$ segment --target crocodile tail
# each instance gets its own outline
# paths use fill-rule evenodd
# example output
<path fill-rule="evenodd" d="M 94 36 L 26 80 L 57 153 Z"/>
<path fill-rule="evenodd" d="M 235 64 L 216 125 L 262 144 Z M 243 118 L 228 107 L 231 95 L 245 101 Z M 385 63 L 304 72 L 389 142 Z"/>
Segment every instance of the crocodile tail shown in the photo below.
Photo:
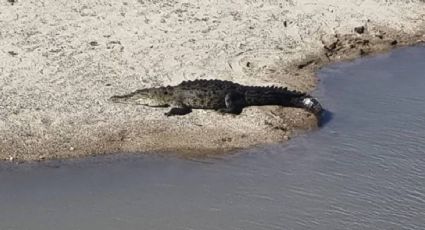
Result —
<path fill-rule="evenodd" d="M 306 95 L 306 96 L 295 98 L 292 101 L 293 105 L 296 107 L 302 108 L 316 115 L 321 115 L 323 111 L 323 108 L 318 100 L 312 96 Z"/>

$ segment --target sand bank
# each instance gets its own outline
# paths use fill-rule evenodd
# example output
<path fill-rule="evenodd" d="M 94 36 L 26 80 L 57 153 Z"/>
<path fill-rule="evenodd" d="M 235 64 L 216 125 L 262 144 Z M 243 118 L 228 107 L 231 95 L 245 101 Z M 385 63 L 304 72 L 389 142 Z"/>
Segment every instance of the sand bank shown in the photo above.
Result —
<path fill-rule="evenodd" d="M 384 51 L 394 47 L 418 43 L 425 41 L 425 1 L 388 1 L 368 0 L 346 1 L 330 0 L 260 1 L 171 1 L 132 0 L 128 1 L 66 1 L 62 0 L 18 1 L 0 1 L 0 159 L 29 160 L 76 157 L 97 154 L 123 152 L 177 152 L 193 156 L 209 153 L 219 153 L 260 144 L 286 141 L 298 130 L 306 131 L 317 127 L 315 118 L 302 110 L 269 106 L 248 108 L 239 116 L 223 116 L 212 111 L 197 110 L 187 116 L 167 118 L 163 116 L 165 109 L 109 103 L 106 99 L 115 94 L 123 94 L 140 88 L 179 84 L 182 80 L 205 79 L 223 79 L 251 85 L 277 85 L 304 91 L 313 90 L 317 80 L 314 75 L 317 69 L 329 63 Z"/>

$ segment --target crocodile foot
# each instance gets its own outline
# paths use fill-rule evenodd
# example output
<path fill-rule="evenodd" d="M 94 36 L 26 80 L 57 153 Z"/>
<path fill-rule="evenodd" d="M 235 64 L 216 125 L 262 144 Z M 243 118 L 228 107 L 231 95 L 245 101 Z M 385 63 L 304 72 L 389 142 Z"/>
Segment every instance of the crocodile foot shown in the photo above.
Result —
<path fill-rule="evenodd" d="M 168 116 L 185 115 L 192 112 L 192 109 L 188 107 L 174 107 L 172 108 L 171 108 L 169 112 L 165 113 L 163 114 L 167 116 Z"/>

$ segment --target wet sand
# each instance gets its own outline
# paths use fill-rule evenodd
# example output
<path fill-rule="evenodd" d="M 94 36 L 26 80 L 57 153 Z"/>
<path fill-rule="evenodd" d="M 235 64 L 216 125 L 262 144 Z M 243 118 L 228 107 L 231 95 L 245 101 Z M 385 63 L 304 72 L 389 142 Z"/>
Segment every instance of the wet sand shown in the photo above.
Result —
<path fill-rule="evenodd" d="M 240 116 L 223 116 L 212 111 L 197 110 L 187 116 L 167 118 L 162 115 L 167 110 L 128 105 L 112 104 L 106 101 L 111 95 L 128 93 L 140 88 L 179 84 L 182 80 L 205 79 L 223 79 L 251 85 L 277 85 L 308 92 L 314 89 L 317 80 L 314 75 L 319 68 L 330 63 L 386 51 L 392 48 L 419 43 L 425 41 L 425 3 L 421 1 L 378 1 L 366 0 L 353 2 L 300 0 L 281 3 L 272 1 L 204 1 L 196 3 L 169 1 L 91 1 L 87 3 L 48 0 L 35 2 L 15 1 L 0 1 L 0 28 L 0 160 L 36 160 L 74 157 L 117 152 L 177 152 L 189 156 L 222 153 L 255 145 L 285 141 L 298 132 L 315 129 L 317 121 L 310 114 L 299 109 L 282 108 L 272 106 L 247 108 Z"/>

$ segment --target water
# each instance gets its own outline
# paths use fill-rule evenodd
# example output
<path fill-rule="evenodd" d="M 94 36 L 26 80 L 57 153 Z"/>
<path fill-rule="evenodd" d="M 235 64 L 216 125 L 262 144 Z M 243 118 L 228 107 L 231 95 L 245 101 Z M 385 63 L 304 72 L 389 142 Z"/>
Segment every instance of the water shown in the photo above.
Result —
<path fill-rule="evenodd" d="M 43 229 L 165 229 L 180 230 L 203 229 L 207 230 L 272 229 L 425 229 L 425 46 L 398 50 L 390 54 L 358 60 L 354 62 L 331 66 L 320 72 L 321 83 L 316 93 L 329 111 L 323 128 L 310 134 L 293 139 L 289 144 L 261 147 L 221 159 L 210 159 L 200 162 L 177 159 L 146 156 L 127 156 L 116 159 L 103 158 L 65 163 L 28 164 L 16 166 L 1 164 L 0 169 L 0 229 Z"/>

